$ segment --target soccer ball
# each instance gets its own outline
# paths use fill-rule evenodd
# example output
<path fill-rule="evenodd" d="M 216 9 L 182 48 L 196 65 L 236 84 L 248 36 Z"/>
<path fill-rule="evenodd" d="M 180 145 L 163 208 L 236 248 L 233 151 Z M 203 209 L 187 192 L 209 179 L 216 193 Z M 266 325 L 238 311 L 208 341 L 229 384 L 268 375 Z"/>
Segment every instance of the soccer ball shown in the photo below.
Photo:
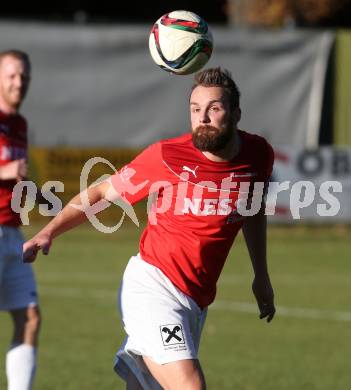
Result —
<path fill-rule="evenodd" d="M 213 46 L 213 40 L 212 35 L 206 22 L 200 17 L 194 13 L 180 10 L 171 12 L 164 15 L 157 20 L 153 26 L 149 38 L 149 47 L 152 58 L 157 65 L 164 70 L 175 74 L 182 75 L 190 74 L 195 72 L 202 68 L 208 61 L 211 55 Z"/>

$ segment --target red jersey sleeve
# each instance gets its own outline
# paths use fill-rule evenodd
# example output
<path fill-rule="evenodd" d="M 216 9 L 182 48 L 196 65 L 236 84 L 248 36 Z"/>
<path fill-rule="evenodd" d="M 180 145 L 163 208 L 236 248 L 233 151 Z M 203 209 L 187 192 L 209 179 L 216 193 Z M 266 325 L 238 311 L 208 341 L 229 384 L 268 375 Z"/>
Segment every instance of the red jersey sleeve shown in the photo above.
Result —
<path fill-rule="evenodd" d="M 151 193 L 156 191 L 160 188 L 155 185 L 156 182 L 159 183 L 166 179 L 166 172 L 162 157 L 161 142 L 150 145 L 133 160 L 128 164 L 124 166 L 111 177 L 111 182 L 115 191 L 125 200 L 132 204 L 133 204 L 147 197 Z"/>

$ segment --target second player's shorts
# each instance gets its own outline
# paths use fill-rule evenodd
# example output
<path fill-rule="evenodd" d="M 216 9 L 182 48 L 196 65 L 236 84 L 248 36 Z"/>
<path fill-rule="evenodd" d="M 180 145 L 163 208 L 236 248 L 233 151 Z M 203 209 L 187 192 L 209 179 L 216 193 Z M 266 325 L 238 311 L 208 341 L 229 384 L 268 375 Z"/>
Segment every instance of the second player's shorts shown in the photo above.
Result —
<path fill-rule="evenodd" d="M 37 296 L 36 285 L 33 271 L 31 265 L 23 263 L 22 256 L 23 236 L 19 229 L 12 227 L 0 225 L 0 310 L 6 310 L 6 311 L 24 308 L 37 304 Z"/>
<path fill-rule="evenodd" d="M 162 364 L 187 359 L 197 359 L 200 339 L 207 311 L 199 308 L 195 301 L 175 287 L 169 279 L 157 268 L 141 259 L 139 255 L 131 258 L 126 268 L 119 293 L 119 307 L 124 327 L 127 334 L 126 340 L 116 355 L 115 371 L 126 381 L 130 369 L 145 389 L 161 389 L 157 382 L 153 379 L 145 365 L 141 356 L 147 356 L 157 363 Z"/>

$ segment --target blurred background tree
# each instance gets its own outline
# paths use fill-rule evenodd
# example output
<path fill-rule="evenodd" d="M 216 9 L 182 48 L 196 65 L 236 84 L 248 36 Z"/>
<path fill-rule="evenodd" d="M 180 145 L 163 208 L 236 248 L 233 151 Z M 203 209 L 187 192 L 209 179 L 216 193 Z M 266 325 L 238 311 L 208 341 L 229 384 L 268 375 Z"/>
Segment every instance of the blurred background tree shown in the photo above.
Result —
<path fill-rule="evenodd" d="M 231 23 L 246 26 L 269 27 L 282 27 L 288 25 L 292 25 L 308 27 L 351 27 L 351 0 L 228 0 L 227 7 L 228 16 Z"/>

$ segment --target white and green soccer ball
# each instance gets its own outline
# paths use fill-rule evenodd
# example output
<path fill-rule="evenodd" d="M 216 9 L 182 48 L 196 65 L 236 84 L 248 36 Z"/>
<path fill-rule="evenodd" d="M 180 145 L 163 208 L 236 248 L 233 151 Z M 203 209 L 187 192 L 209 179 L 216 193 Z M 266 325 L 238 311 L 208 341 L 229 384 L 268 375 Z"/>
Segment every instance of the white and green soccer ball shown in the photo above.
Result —
<path fill-rule="evenodd" d="M 208 61 L 211 56 L 213 47 L 213 39 L 207 23 L 199 16 L 192 12 L 180 10 L 168 13 L 159 18 L 152 27 L 149 38 L 149 47 L 151 55 L 155 63 L 162 69 L 169 72 L 180 75 L 185 75 L 193 73 L 201 69 Z"/>

